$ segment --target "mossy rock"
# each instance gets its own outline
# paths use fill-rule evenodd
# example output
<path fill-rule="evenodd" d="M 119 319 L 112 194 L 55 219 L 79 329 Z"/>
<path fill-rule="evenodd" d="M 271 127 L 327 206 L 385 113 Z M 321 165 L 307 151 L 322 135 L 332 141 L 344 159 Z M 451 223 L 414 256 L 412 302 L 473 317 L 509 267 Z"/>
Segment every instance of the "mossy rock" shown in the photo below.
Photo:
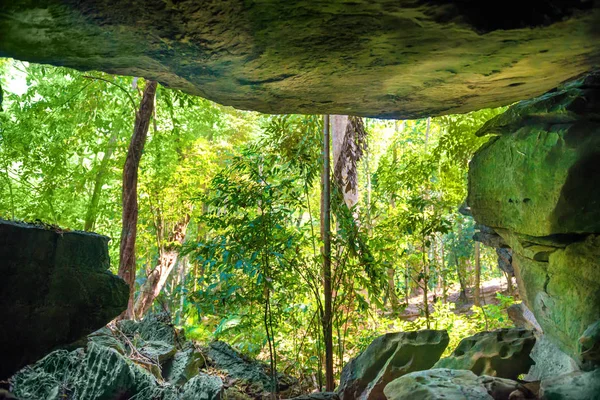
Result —
<path fill-rule="evenodd" d="M 388 333 L 377 338 L 360 354 L 349 362 L 342 370 L 338 392 L 343 400 L 366 399 L 376 400 L 383 398 L 384 387 L 390 382 L 403 375 L 415 371 L 424 370 L 432 367 L 439 358 L 449 343 L 449 338 L 446 331 L 434 330 L 424 330 L 420 331 Z"/>
<path fill-rule="evenodd" d="M 444 368 L 462 370 L 469 370 L 478 375 L 487 375 L 516 380 L 520 375 L 527 373 L 534 362 L 529 355 L 536 341 L 533 331 L 517 328 L 514 329 L 503 329 L 487 332 L 481 332 L 462 340 L 451 355 L 438 361 L 433 368 Z"/>

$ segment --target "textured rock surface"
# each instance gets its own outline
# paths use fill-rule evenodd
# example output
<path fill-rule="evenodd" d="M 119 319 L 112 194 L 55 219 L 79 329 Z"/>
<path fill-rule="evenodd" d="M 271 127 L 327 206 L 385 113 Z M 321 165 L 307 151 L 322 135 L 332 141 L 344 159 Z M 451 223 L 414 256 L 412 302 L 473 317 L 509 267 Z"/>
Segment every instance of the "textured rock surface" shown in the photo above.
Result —
<path fill-rule="evenodd" d="M 152 78 L 165 84 L 232 106 L 274 113 L 321 113 L 413 117 L 462 112 L 506 104 L 538 95 L 570 78 L 590 70 L 599 60 L 599 5 L 594 1 L 539 0 L 523 2 L 512 0 L 502 2 L 385 0 L 321 2 L 309 1 L 267 1 L 220 0 L 199 3 L 191 0 L 174 1 L 58 0 L 15 0 L 3 2 L 0 17 L 0 56 L 9 56 L 24 60 Z"/>
<path fill-rule="evenodd" d="M 558 377 L 558 378 L 542 381 L 540 391 L 540 400 L 600 400 L 600 368 L 594 371 L 590 372 L 576 372 Z"/>
<path fill-rule="evenodd" d="M 199 371 L 201 363 L 193 346 L 165 320 L 165 315 L 151 315 L 141 322 L 125 321 L 117 323 L 116 327 L 104 328 L 88 336 L 87 344 L 70 352 L 65 350 L 57 350 L 33 365 L 23 369 L 12 377 L 13 391 L 21 400 L 81 400 L 108 400 L 138 398 L 143 399 L 182 400 L 217 400 L 222 397 L 223 383 L 219 377 L 207 375 Z M 143 349 L 150 348 L 158 352 L 154 358 L 145 355 Z M 179 348 L 181 342 L 184 347 L 174 354 L 172 350 L 164 352 L 159 349 Z"/>
<path fill-rule="evenodd" d="M 509 317 L 514 324 L 518 328 L 522 328 L 530 330 L 535 331 L 536 334 L 543 332 L 540 326 L 532 312 L 527 307 L 524 303 L 518 303 L 514 304 L 507 308 L 507 313 Z"/>
<path fill-rule="evenodd" d="M 441 399 L 464 400 L 493 400 L 484 385 L 480 382 L 478 377 L 470 371 L 462 370 L 437 369 L 415 372 L 403 376 L 393 381 L 385 387 L 384 393 L 388 400 L 437 400 Z"/>
<path fill-rule="evenodd" d="M 219 341 L 211 342 L 206 352 L 213 366 L 218 369 L 223 371 L 231 378 L 245 382 L 251 386 L 247 389 L 251 394 L 270 391 L 274 386 L 266 364 L 264 364 L 256 360 L 249 359 L 235 350 L 225 342 Z M 288 376 L 278 373 L 277 382 L 279 392 L 284 392 L 291 386 L 296 383 L 296 380 Z"/>
<path fill-rule="evenodd" d="M 536 340 L 532 331 L 521 329 L 501 329 L 495 331 L 478 333 L 461 341 L 455 350 L 450 356 L 440 360 L 436 363 L 434 368 L 443 368 L 472 371 L 477 375 L 487 375 L 513 379 L 517 379 L 520 374 L 527 373 L 534 362 L 529 355 Z"/>
<path fill-rule="evenodd" d="M 502 235 L 499 228 L 525 235 L 541 237 L 550 235 L 600 232 L 600 165 L 597 161 L 600 157 L 600 74 L 596 74 L 583 81 L 579 81 L 535 99 L 519 103 L 484 125 L 478 134 L 500 134 L 493 138 L 477 152 L 470 164 L 470 179 L 468 203 L 477 222 L 489 226 Z"/>
<path fill-rule="evenodd" d="M 390 333 L 377 338 L 359 355 L 348 363 L 342 370 L 338 391 L 342 400 L 367 399 L 375 400 L 382 398 L 384 388 L 388 383 L 401 376 L 411 372 L 431 368 L 441 355 L 447 346 L 449 341 L 447 331 L 423 330 L 422 331 Z"/>
<path fill-rule="evenodd" d="M 100 328 L 127 307 L 128 286 L 119 278 L 109 272 L 108 238 L 94 234 L 78 232 L 60 232 L 39 226 L 8 222 L 0 220 L 0 319 L 3 327 L 0 331 L 0 378 L 6 378 L 23 366 L 38 360 L 58 346 L 67 345 Z"/>
<path fill-rule="evenodd" d="M 576 361 L 563 352 L 551 341 L 545 335 L 541 335 L 536 341 L 530 355 L 535 363 L 531 368 L 525 379 L 529 381 L 539 381 L 578 371 L 579 369 Z"/>
<path fill-rule="evenodd" d="M 587 327 L 600 319 L 600 214 L 600 100 L 600 74 L 593 74 L 535 99 L 519 103 L 484 125 L 479 134 L 498 134 L 476 153 L 470 165 L 468 203 L 477 222 L 492 227 L 513 250 L 513 263 L 521 297 L 532 312 L 546 335 L 568 355 L 579 361 L 578 339 Z"/>
<path fill-rule="evenodd" d="M 600 365 L 600 320 L 588 326 L 588 327 L 579 339 L 579 354 L 580 354 L 582 363 L 588 368 L 594 367 Z"/>

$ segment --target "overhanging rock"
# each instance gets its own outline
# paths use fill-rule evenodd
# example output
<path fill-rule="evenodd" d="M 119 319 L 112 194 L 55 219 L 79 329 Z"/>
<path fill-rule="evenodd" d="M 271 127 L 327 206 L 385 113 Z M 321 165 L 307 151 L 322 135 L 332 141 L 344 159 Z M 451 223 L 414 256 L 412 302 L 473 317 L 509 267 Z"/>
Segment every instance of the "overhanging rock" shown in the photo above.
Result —
<path fill-rule="evenodd" d="M 600 62 L 600 5 L 599 1 L 565 0 L 504 1 L 500 2 L 400 0 L 313 1 L 179 0 L 175 1 L 63 0 L 12 0 L 3 2 L 0 17 L 0 55 L 30 61 L 151 78 L 169 86 L 231 106 L 271 113 L 321 113 L 410 118 L 464 112 L 507 104 L 539 95 L 560 83 L 595 68 Z"/>
<path fill-rule="evenodd" d="M 103 326 L 123 311 L 127 305 L 129 289 L 123 280 L 109 272 L 108 238 L 96 234 L 80 232 L 65 232 L 40 226 L 0 220 L 0 319 L 2 326 L 0 330 L 0 379 L 7 378 L 20 368 L 41 358 L 58 346 L 69 344 Z"/>

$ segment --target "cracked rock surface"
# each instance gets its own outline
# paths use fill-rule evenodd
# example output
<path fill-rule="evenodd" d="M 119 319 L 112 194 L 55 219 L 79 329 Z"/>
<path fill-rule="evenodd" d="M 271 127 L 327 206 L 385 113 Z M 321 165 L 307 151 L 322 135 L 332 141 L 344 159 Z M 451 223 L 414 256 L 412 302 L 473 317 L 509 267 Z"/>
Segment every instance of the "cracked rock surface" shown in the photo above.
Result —
<path fill-rule="evenodd" d="M 30 61 L 155 79 L 163 84 L 234 107 L 272 113 L 351 114 L 369 116 L 412 118 L 464 112 L 508 104 L 542 94 L 562 82 L 589 71 L 600 63 L 600 2 L 580 0 L 545 0 L 492 2 L 423 0 L 262 1 L 226 0 L 194 1 L 132 0 L 14 0 L 3 2 L 0 17 L 0 55 Z"/>

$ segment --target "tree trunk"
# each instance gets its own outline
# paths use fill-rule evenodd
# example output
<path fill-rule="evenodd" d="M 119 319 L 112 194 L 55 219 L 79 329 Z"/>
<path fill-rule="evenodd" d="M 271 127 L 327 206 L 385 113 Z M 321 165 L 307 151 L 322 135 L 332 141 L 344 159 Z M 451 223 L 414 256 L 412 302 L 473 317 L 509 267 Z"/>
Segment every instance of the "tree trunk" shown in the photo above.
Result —
<path fill-rule="evenodd" d="M 113 131 L 109 140 L 107 147 L 100 164 L 95 180 L 91 199 L 90 200 L 90 204 L 87 211 L 84 226 L 84 230 L 89 231 L 93 230 L 95 226 L 97 211 L 101 191 L 104 181 L 104 177 L 108 168 L 109 161 L 116 146 L 117 136 L 117 132 Z"/>
<path fill-rule="evenodd" d="M 138 169 L 147 135 L 150 121 L 154 107 L 154 100 L 158 82 L 148 81 L 142 97 L 139 109 L 136 115 L 134 130 L 129 147 L 124 168 L 122 194 L 122 229 L 120 243 L 120 254 L 118 275 L 129 285 L 129 298 L 127 310 L 119 318 L 134 319 L 134 298 L 136 269 L 135 248 L 137 229 L 138 212 L 137 191 Z"/>
<path fill-rule="evenodd" d="M 324 292 L 324 310 L 322 321 L 325 349 L 325 364 L 326 386 L 326 391 L 333 391 L 335 388 L 333 366 L 333 357 L 332 314 L 332 291 L 331 258 L 330 214 L 330 141 L 329 116 L 325 115 L 324 121 L 323 156 L 322 183 L 322 188 L 321 230 L 323 241 L 323 270 Z"/>
<path fill-rule="evenodd" d="M 445 262 L 444 243 L 442 239 L 441 241 L 441 266 L 440 273 L 442 280 L 442 293 L 443 303 L 447 303 L 447 286 L 446 273 Z"/>
<path fill-rule="evenodd" d="M 480 254 L 480 243 L 476 241 L 475 244 L 475 271 L 474 294 L 474 305 L 479 306 L 481 305 L 480 280 L 481 271 Z"/>
<path fill-rule="evenodd" d="M 179 245 L 183 244 L 185 237 L 188 224 L 191 216 L 187 215 L 183 220 L 175 224 L 173 231 L 168 235 L 167 242 L 172 244 L 167 247 L 161 246 L 159 250 L 159 258 L 158 265 L 151 271 L 146 280 L 140 289 L 140 293 L 135 303 L 135 317 L 141 319 L 151 307 L 156 297 L 158 296 L 165 285 L 170 274 L 177 262 L 179 256 Z M 172 243 L 176 243 L 178 246 L 173 246 Z"/>
<path fill-rule="evenodd" d="M 427 329 L 430 329 L 430 319 L 428 297 L 429 271 L 428 261 L 426 255 L 425 239 L 423 236 L 422 241 L 422 255 L 423 269 L 422 268 L 423 275 L 423 298 L 424 310 L 426 322 Z"/>

